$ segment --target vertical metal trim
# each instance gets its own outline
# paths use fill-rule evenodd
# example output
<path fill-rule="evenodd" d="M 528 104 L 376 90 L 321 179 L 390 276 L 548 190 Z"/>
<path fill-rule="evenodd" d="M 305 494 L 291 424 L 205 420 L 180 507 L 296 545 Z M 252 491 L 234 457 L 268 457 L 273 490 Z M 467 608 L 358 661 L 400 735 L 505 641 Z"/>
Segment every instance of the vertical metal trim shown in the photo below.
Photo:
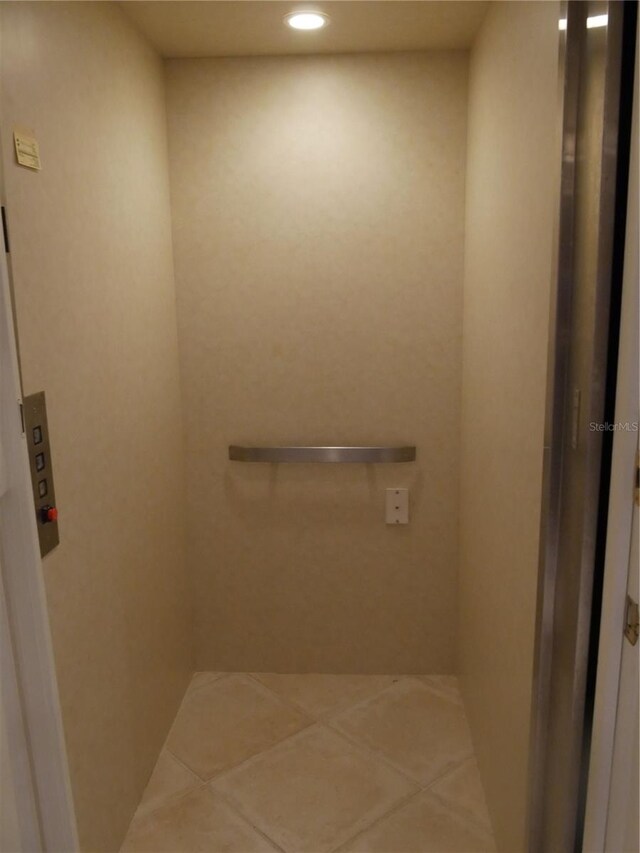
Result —
<path fill-rule="evenodd" d="M 596 315 L 600 320 L 596 327 L 594 361 L 600 368 L 597 403 L 602 421 L 615 422 L 616 392 L 625 250 L 630 153 L 635 77 L 635 56 L 637 21 L 637 1 L 627 1 L 622 3 L 609 3 L 609 34 L 613 47 L 607 63 L 604 113 L 600 221 L 607 223 L 607 229 L 600 233 L 598 263 L 598 282 Z M 587 647 L 584 664 L 583 743 L 579 783 L 578 812 L 576 823 L 577 845 L 583 842 L 594 706 L 606 547 L 613 443 L 613 432 L 608 431 L 601 433 L 589 433 L 589 437 L 597 438 L 599 451 L 597 475 L 594 468 L 591 512 L 593 519 L 593 570 L 591 581 L 589 607 L 584 616 L 584 641 Z M 616 6 L 615 13 L 611 18 L 611 5 Z"/>
<path fill-rule="evenodd" d="M 565 4 L 567 23 L 563 59 L 564 83 L 562 164 L 557 277 L 556 289 L 552 294 L 540 546 L 533 689 L 527 842 L 529 852 L 538 853 L 545 848 L 545 792 L 549 769 L 546 737 L 551 717 L 551 680 L 554 664 L 554 624 L 563 616 L 555 611 L 556 580 L 561 569 L 558 558 L 563 485 L 563 463 L 569 426 L 566 422 L 572 329 L 574 228 L 576 204 L 575 190 L 578 118 L 580 107 L 580 65 L 585 36 L 588 4 L 572 1 Z M 588 421 L 600 421 L 604 418 L 612 277 L 614 215 L 615 211 L 623 3 L 609 2 L 602 148 L 597 271 L 595 289 L 597 319 L 594 328 Z M 577 748 L 570 771 L 576 786 L 556 794 L 566 798 L 566 834 L 572 850 L 580 841 L 581 790 L 580 777 L 584 755 L 583 743 L 587 674 L 601 486 L 602 434 L 593 430 L 584 439 L 586 459 L 582 539 L 580 557 L 580 588 L 574 603 L 578 614 L 572 690 L 572 731 L 566 735 L 582 745 L 582 750 Z"/>
<path fill-rule="evenodd" d="M 562 480 L 563 442 L 570 349 L 575 206 L 576 150 L 582 43 L 586 26 L 586 5 L 563 1 L 560 6 L 560 17 L 567 21 L 566 29 L 560 32 L 559 85 L 559 111 L 562 118 L 560 192 L 555 251 L 556 286 L 551 288 L 546 407 L 540 530 L 540 544 L 533 673 L 529 771 L 529 801 L 527 813 L 527 841 L 529 853 L 538 853 L 542 848 L 542 819 L 546 770 L 545 737 L 549 722 L 556 578 L 557 574 L 560 509 L 560 485 Z"/>

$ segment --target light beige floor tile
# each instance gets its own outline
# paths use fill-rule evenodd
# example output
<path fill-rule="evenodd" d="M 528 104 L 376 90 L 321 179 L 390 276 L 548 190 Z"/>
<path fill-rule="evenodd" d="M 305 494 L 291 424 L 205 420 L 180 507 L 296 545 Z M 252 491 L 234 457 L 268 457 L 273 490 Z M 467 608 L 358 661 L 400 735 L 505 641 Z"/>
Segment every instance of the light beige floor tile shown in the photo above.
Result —
<path fill-rule="evenodd" d="M 438 693 L 462 705 L 462 698 L 459 687 L 459 683 L 457 677 L 452 675 L 423 675 L 418 677 L 433 690 Z"/>
<path fill-rule="evenodd" d="M 121 849 L 122 853 L 273 853 L 275 848 L 270 844 L 227 805 L 207 788 L 200 788 L 147 814 L 135 817 Z"/>
<path fill-rule="evenodd" d="M 195 689 L 223 676 L 225 673 L 202 671 L 194 673 L 188 688 L 190 690 Z"/>
<path fill-rule="evenodd" d="M 428 792 L 423 792 L 387 817 L 383 818 L 372 827 L 340 848 L 341 853 L 493 853 L 495 849 L 492 837 L 489 832 L 450 809 Z"/>
<path fill-rule="evenodd" d="M 321 726 L 317 725 L 289 739 L 238 768 L 214 780 L 212 786 L 230 800 L 248 820 L 289 853 L 324 853 L 331 850 L 375 820 L 416 789 L 413 785 L 386 765 L 355 748 L 341 737 Z"/>
<path fill-rule="evenodd" d="M 490 819 L 488 814 L 484 792 L 479 772 L 475 758 L 472 758 L 448 773 L 428 789 L 446 803 L 466 812 L 486 828 L 491 829 Z"/>
<path fill-rule="evenodd" d="M 473 754 L 471 739 L 463 707 L 433 692 L 417 679 L 403 679 L 372 699 L 346 711 L 332 719 L 331 725 L 382 754 L 397 767 L 425 786 Z"/>
<path fill-rule="evenodd" d="M 202 779 L 209 779 L 219 772 L 232 767 L 307 726 L 310 722 L 304 714 L 290 707 L 253 680 L 245 676 L 235 675 L 212 681 L 186 694 L 167 742 L 167 748 Z"/>
<path fill-rule="evenodd" d="M 298 705 L 316 718 L 344 709 L 365 699 L 379 692 L 396 681 L 398 677 L 380 675 L 273 674 L 268 673 L 253 674 L 258 680 L 270 689 Z"/>
<path fill-rule="evenodd" d="M 167 751 L 163 750 L 157 762 L 138 809 L 137 815 L 154 809 L 168 799 L 184 793 L 190 789 L 202 785 L 201 781 L 196 776 L 183 766 Z"/>

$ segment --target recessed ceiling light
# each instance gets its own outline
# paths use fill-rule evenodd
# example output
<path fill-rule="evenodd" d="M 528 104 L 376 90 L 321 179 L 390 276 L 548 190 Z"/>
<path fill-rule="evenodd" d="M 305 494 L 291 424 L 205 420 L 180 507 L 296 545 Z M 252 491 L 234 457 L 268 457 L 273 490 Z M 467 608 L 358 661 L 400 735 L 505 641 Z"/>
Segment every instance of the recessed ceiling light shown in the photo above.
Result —
<path fill-rule="evenodd" d="M 285 16 L 285 22 L 292 28 L 300 30 L 314 30 L 322 28 L 329 23 L 329 19 L 327 15 L 317 12 L 306 11 L 304 12 L 294 12 Z"/>

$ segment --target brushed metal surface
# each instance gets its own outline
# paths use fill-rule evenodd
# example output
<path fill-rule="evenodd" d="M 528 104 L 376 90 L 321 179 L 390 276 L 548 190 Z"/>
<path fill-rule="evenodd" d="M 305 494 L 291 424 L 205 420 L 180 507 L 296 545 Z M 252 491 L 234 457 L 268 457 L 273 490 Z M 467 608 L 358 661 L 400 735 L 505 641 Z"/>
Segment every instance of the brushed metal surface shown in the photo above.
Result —
<path fill-rule="evenodd" d="M 589 423 L 604 421 L 612 273 L 622 33 L 624 4 L 589 2 L 562 5 L 567 24 L 562 60 L 564 96 L 561 193 L 557 255 L 557 280 L 551 308 L 551 317 L 536 635 L 533 688 L 530 801 L 527 849 L 531 852 L 582 850 L 585 768 L 589 747 L 588 672 L 601 484 L 602 433 L 589 430 Z M 588 30 L 587 16 L 608 12 L 608 27 Z M 581 406 L 577 416 L 577 431 L 572 429 L 576 416 L 573 389 L 580 389 Z"/>
<path fill-rule="evenodd" d="M 44 556 L 59 544 L 58 521 L 43 523 L 41 516 L 41 508 L 48 506 L 56 506 L 50 443 L 46 411 L 45 392 L 38 392 L 23 398 L 23 415 L 26 434 L 37 525 L 41 555 Z M 39 485 L 41 481 L 46 481 L 47 493 L 41 496 L 39 492 Z M 34 438 L 34 429 L 41 429 L 41 440 L 36 445 Z M 36 459 L 41 454 L 43 458 L 43 467 L 39 468 Z"/>
<path fill-rule="evenodd" d="M 229 445 L 229 459 L 233 461 L 247 462 L 292 463 L 401 463 L 416 461 L 416 446 L 291 446 L 253 447 Z"/>

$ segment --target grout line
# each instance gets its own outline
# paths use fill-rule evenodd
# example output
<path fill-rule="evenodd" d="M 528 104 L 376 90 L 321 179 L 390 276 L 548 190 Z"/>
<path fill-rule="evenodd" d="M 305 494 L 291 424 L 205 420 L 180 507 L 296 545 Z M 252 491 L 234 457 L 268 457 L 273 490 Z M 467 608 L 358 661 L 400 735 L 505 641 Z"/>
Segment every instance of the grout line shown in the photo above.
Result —
<path fill-rule="evenodd" d="M 196 691 L 226 678 L 233 673 L 221 672 L 214 672 L 210 673 L 212 677 L 208 680 L 201 684 L 193 685 L 192 682 L 195 675 L 202 673 L 206 671 L 194 671 L 191 677 L 191 681 L 189 683 L 185 692 L 185 696 L 189 693 Z"/>
<path fill-rule="evenodd" d="M 273 838 L 266 833 L 266 831 L 257 826 L 249 816 L 243 812 L 234 799 L 227 794 L 211 787 L 209 784 L 207 786 L 214 796 L 218 796 L 242 821 L 246 823 L 255 831 L 269 842 L 275 849 L 281 853 L 286 853 L 285 848 L 281 847 Z"/>
<path fill-rule="evenodd" d="M 424 786 L 424 790 L 428 790 L 433 786 L 444 780 L 445 778 L 459 769 L 466 763 L 475 758 L 475 753 L 472 753 L 454 765 L 450 766 Z"/>
<path fill-rule="evenodd" d="M 185 688 L 184 692 L 172 721 L 170 725 L 166 736 L 158 752 L 157 757 L 150 774 L 144 787 L 126 831 L 123 843 L 126 839 L 133 822 L 139 815 L 139 811 L 143 802 L 145 794 L 162 755 L 165 750 L 170 753 L 172 757 L 178 760 L 176 756 L 167 748 L 168 741 L 186 697 L 189 691 L 189 687 L 194 673 L 192 672 L 190 679 Z M 158 806 L 148 810 L 144 809 L 142 815 L 150 814 L 156 811 L 159 807 L 172 798 L 169 797 L 158 804 Z M 182 762 L 178 762 L 200 781 L 200 777 L 182 763 Z"/>
<path fill-rule="evenodd" d="M 414 676 L 397 675 L 383 675 L 394 680 L 389 683 L 379 688 L 364 698 L 355 700 L 320 713 L 313 712 L 289 697 L 284 696 L 275 689 L 264 684 L 260 679 L 260 674 L 269 675 L 278 675 L 278 673 L 247 673 L 247 675 L 263 687 L 270 691 L 279 699 L 297 710 L 302 712 L 313 719 L 317 722 L 321 722 L 373 699 L 392 687 L 401 679 L 410 678 Z M 314 673 L 309 673 L 309 675 L 314 675 Z M 348 677 L 347 673 L 344 677 Z"/>
<path fill-rule="evenodd" d="M 312 724 L 326 724 L 333 717 L 375 698 L 395 685 L 395 681 L 380 688 L 366 698 L 357 700 L 352 704 L 348 703 L 331 710 L 326 711 L 320 714 L 311 711 L 288 697 L 282 695 L 274 689 L 263 684 L 259 679 L 259 675 L 247 673 L 248 676 L 262 687 L 271 693 L 284 704 L 301 713 L 312 720 Z M 399 676 L 404 679 L 407 676 Z"/>
<path fill-rule="evenodd" d="M 397 765 L 383 754 L 378 752 L 368 745 L 333 725 L 330 721 L 324 721 L 321 725 L 336 736 L 339 736 L 362 754 L 367 756 L 371 760 L 378 761 L 401 776 L 419 790 L 422 790 L 423 786 L 421 782 L 402 768 Z"/>
<path fill-rule="evenodd" d="M 417 674 L 382 674 L 386 677 L 393 679 L 389 683 L 377 689 L 366 697 L 355 700 L 320 713 L 314 712 L 289 697 L 283 695 L 275 689 L 264 684 L 260 679 L 260 675 L 276 675 L 280 673 L 234 673 L 245 675 L 278 698 L 286 704 L 319 722 L 326 721 L 347 711 L 354 709 L 371 701 L 404 680 L 415 681 L 438 698 L 465 708 L 459 689 L 457 696 L 452 696 L 443 689 L 428 683 L 423 680 L 432 676 Z M 368 675 L 356 673 L 354 675 Z"/>
<path fill-rule="evenodd" d="M 455 815 L 455 803 L 429 789 L 476 756 L 473 752 L 448 767 L 435 778 L 424 784 L 384 755 L 355 737 L 341 730 L 333 720 L 342 714 L 368 704 L 406 679 L 419 683 L 432 693 L 454 705 L 461 706 L 466 720 L 466 711 L 462 700 L 440 692 L 438 688 L 425 682 L 420 675 L 408 675 L 390 676 L 393 680 L 363 699 L 334 708 L 320 714 L 316 714 L 265 684 L 259 679 L 259 675 L 246 672 L 218 673 L 203 684 L 193 687 L 188 684 L 151 774 L 149 782 L 164 750 L 193 778 L 195 784 L 185 791 L 161 799 L 155 807 L 143 809 L 142 815 L 138 815 L 142 802 L 142 796 L 127 830 L 126 838 L 135 819 L 151 815 L 164 806 L 175 803 L 198 790 L 208 789 L 215 796 L 219 796 L 232 811 L 278 851 L 286 852 L 242 810 L 242 803 L 234 800 L 231 794 L 222 792 L 216 785 L 218 781 L 294 739 L 302 736 L 314 727 L 328 732 L 342 739 L 363 756 L 392 770 L 405 779 L 414 789 L 369 824 L 331 850 L 335 852 L 402 808 L 420 794 L 427 793 L 451 813 Z M 238 763 L 215 773 L 211 777 L 203 778 L 167 747 L 167 743 L 179 717 L 187 696 L 192 692 L 227 679 L 232 676 L 242 677 L 259 687 L 262 693 L 271 696 L 284 706 L 300 714 L 307 722 L 302 728 Z M 492 824 L 487 825 L 466 809 L 462 808 L 462 814 L 478 829 L 487 832 L 493 837 Z"/>
<path fill-rule="evenodd" d="M 284 738 L 245 758 L 241 761 L 228 767 L 223 768 L 214 772 L 214 774 L 205 778 L 199 775 L 182 760 L 177 757 L 174 753 L 167 749 L 167 750 L 179 763 L 193 774 L 202 784 L 207 785 L 216 781 L 225 775 L 229 774 L 255 759 L 269 752 L 284 743 L 317 725 L 313 720 L 302 728 L 284 737 Z"/>
<path fill-rule="evenodd" d="M 165 745 L 163 748 L 167 750 L 179 763 L 204 783 L 207 784 L 243 765 L 248 761 L 268 751 L 283 742 L 309 728 L 315 724 L 315 720 L 307 713 L 303 711 L 304 724 L 301 728 L 259 751 L 249 756 L 238 763 L 231 766 L 223 768 L 214 772 L 211 776 L 203 777 L 181 759 L 171 750 Z M 230 673 L 223 674 L 224 679 L 233 676 L 245 676 L 262 688 L 262 692 L 275 696 L 275 698 L 280 699 L 273 691 L 258 682 L 247 673 L 238 672 Z M 299 714 L 301 709 L 295 706 L 290 706 Z M 214 679 L 213 683 L 218 683 L 221 679 Z M 286 705 L 290 703 L 283 702 Z M 177 720 L 178 714 L 175 715 Z M 196 690 L 200 690 L 199 686 Z M 207 686 L 206 684 L 200 687 Z"/>
<path fill-rule="evenodd" d="M 430 687 L 422 681 L 421 676 L 411 675 L 389 676 L 397 679 L 386 685 L 367 697 L 352 704 L 314 718 L 309 711 L 288 698 L 282 696 L 274 690 L 259 682 L 259 675 L 245 673 L 250 678 L 279 699 L 286 705 L 304 713 L 312 718 L 315 724 L 323 726 L 335 735 L 340 736 L 363 754 L 374 760 L 378 760 L 389 768 L 398 773 L 411 783 L 418 786 L 420 790 L 424 790 L 474 755 L 474 753 L 469 754 L 459 761 L 449 766 L 439 775 L 425 784 L 381 753 L 355 737 L 343 731 L 333 722 L 332 717 L 337 717 L 344 712 L 351 711 L 373 701 L 394 687 L 404 679 L 415 680 L 431 692 Z M 217 778 L 227 772 L 231 771 L 257 756 L 252 756 L 240 764 L 221 772 L 211 779 Z M 460 704 L 455 701 L 437 694 L 439 698 L 445 698 L 456 706 Z M 285 740 L 296 736 L 298 732 L 289 736 Z M 265 752 L 274 747 L 269 747 Z"/>
<path fill-rule="evenodd" d="M 452 816 L 457 817 L 461 816 L 475 828 L 489 834 L 495 843 L 495 838 L 492 826 L 490 820 L 484 821 L 478 818 L 473 812 L 457 803 L 454 800 L 448 799 L 429 789 L 425 789 L 423 792 L 436 799 Z"/>
<path fill-rule="evenodd" d="M 224 770 L 207 780 L 204 780 L 199 776 L 171 751 L 165 748 L 171 757 L 194 778 L 195 784 L 187 790 L 168 795 L 160 800 L 155 806 L 145 809 L 139 815 L 140 803 L 130 823 L 125 836 L 125 841 L 133 822 L 138 817 L 145 819 L 166 806 L 175 804 L 196 791 L 207 790 L 215 797 L 219 797 L 242 821 L 247 824 L 281 853 L 286 853 L 270 836 L 257 826 L 253 822 L 236 804 L 227 794 L 213 787 L 212 783 L 220 776 L 242 766 L 253 758 L 255 758 L 264 753 L 259 753 L 232 767 Z M 285 739 L 286 740 L 302 732 L 298 732 Z"/>
<path fill-rule="evenodd" d="M 422 790 L 416 787 L 412 780 L 406 780 L 412 782 L 413 789 L 391 805 L 389 809 L 382 814 L 374 818 L 371 823 L 360 827 L 356 833 L 341 841 L 339 845 L 331 847 L 329 853 L 334 853 L 351 840 L 367 830 L 376 823 L 400 808 L 415 797 L 421 794 Z M 284 850 L 265 831 L 258 828 L 251 817 L 244 810 L 242 798 L 237 796 L 231 791 L 220 791 L 217 787 L 213 787 L 214 792 L 221 795 L 223 799 L 239 813 L 241 817 L 253 826 L 257 830 L 262 832 L 269 841 L 277 846 L 278 850 Z M 325 728 L 320 722 L 315 724 L 319 731 Z M 297 736 L 293 734 L 292 738 Z M 361 751 L 356 748 L 356 751 Z"/>
<path fill-rule="evenodd" d="M 270 693 L 281 702 L 290 708 L 298 712 L 303 714 L 315 722 L 317 722 L 317 718 L 314 714 L 304 707 L 288 697 L 282 695 L 272 688 L 264 684 L 260 679 L 259 674 L 247 673 L 246 674 L 251 680 L 262 688 Z"/>
<path fill-rule="evenodd" d="M 411 783 L 423 790 L 427 789 L 455 770 L 463 763 L 476 756 L 474 752 L 449 767 L 425 784 L 372 747 L 350 734 L 345 732 L 332 722 L 331 717 L 338 716 L 343 712 L 355 709 L 377 698 L 382 694 L 396 685 L 399 681 L 393 681 L 366 698 L 336 710 L 314 717 L 308 710 L 263 684 L 257 677 L 250 673 L 224 673 L 223 677 L 234 675 L 245 675 L 265 691 L 292 709 L 303 714 L 310 722 L 304 727 L 238 763 L 230 767 L 219 770 L 209 777 L 202 777 L 166 746 L 166 741 L 163 747 L 177 762 L 200 782 L 207 784 L 236 769 L 290 739 L 316 725 L 323 726 L 335 735 L 339 735 L 351 745 L 369 757 L 378 760 L 400 774 Z M 419 679 L 421 676 L 399 676 L 399 678 Z M 207 685 L 200 685 L 196 690 Z M 212 684 L 220 679 L 214 679 Z"/>
<path fill-rule="evenodd" d="M 426 791 L 430 789 L 434 785 L 439 783 L 450 774 L 457 770 L 465 763 L 475 757 L 475 753 L 471 752 L 461 759 L 450 765 L 426 784 L 422 785 L 422 789 Z"/>
<path fill-rule="evenodd" d="M 168 752 L 176 761 L 179 764 L 192 775 L 199 782 L 203 784 L 207 784 L 208 779 L 202 777 L 194 770 L 182 759 L 171 750 L 167 747 L 165 747 L 166 752 Z"/>
<path fill-rule="evenodd" d="M 454 806 L 426 787 L 407 796 L 393 806 L 384 814 L 373 820 L 370 824 L 353 835 L 336 847 L 331 849 L 331 853 L 338 853 L 360 837 L 399 812 L 413 801 L 424 795 L 432 798 L 453 818 L 459 819 L 461 817 L 470 824 L 471 828 L 489 835 L 495 846 L 495 837 L 491 826 L 481 822 L 470 812 L 465 809 L 456 809 Z"/>
<path fill-rule="evenodd" d="M 462 758 L 451 764 L 437 776 L 425 784 L 410 772 L 397 764 L 391 759 L 354 735 L 343 731 L 336 720 L 324 719 L 324 724 L 332 731 L 341 735 L 353 745 L 362 747 L 373 756 L 379 759 L 417 785 L 424 791 L 448 773 L 454 770 L 466 761 L 476 756 L 473 750 Z M 463 703 L 439 693 L 424 682 L 421 675 L 399 676 L 400 679 L 407 678 L 420 684 L 433 695 L 446 701 L 450 704 L 462 709 L 466 725 L 468 729 L 468 720 Z M 400 682 L 396 681 L 378 693 L 346 709 L 344 713 L 355 710 L 373 701 L 385 692 L 390 690 Z M 337 713 L 336 718 L 341 715 Z"/>
<path fill-rule="evenodd" d="M 433 687 L 423 682 L 422 681 L 423 686 L 437 698 L 456 706 L 465 710 L 465 718 L 466 716 L 466 711 L 461 697 L 453 697 L 444 693 Z"/>
<path fill-rule="evenodd" d="M 323 715 L 324 721 L 329 722 L 333 717 L 337 717 L 346 712 L 354 710 L 373 701 L 386 692 L 392 689 L 404 679 L 412 677 L 401 675 L 399 676 L 388 676 L 394 680 L 388 684 L 366 697 L 338 708 Z"/>
<path fill-rule="evenodd" d="M 281 695 L 261 682 L 257 677 L 250 673 L 237 673 L 248 679 L 264 693 L 279 700 L 280 703 L 283 704 L 313 723 L 315 720 L 314 716 L 308 711 L 291 700 Z"/>
<path fill-rule="evenodd" d="M 453 704 L 460 704 L 457 700 L 453 699 L 438 692 L 425 683 L 420 676 L 410 675 L 401 675 L 399 676 L 391 676 L 394 680 L 389 684 L 369 696 L 337 710 L 334 714 L 330 712 L 323 716 L 327 719 L 332 716 L 337 717 L 348 711 L 352 711 L 364 706 L 378 698 L 384 693 L 393 689 L 398 685 L 401 685 L 403 681 L 407 680 L 410 682 L 416 683 L 424 688 L 439 699 L 444 699 Z"/>
<path fill-rule="evenodd" d="M 324 730 L 346 742 L 362 756 L 384 765 L 401 776 L 417 790 L 421 790 L 421 784 L 368 747 L 342 733 L 323 721 L 313 721 L 310 725 L 288 736 L 260 752 L 250 756 L 238 764 L 224 770 L 207 781 L 211 783 L 218 783 L 225 775 L 230 775 L 256 760 L 265 756 L 272 751 L 295 739 L 301 738 L 313 729 L 320 731 Z"/>
<path fill-rule="evenodd" d="M 320 725 L 313 720 L 310 724 L 299 730 L 272 744 L 261 751 L 247 757 L 237 764 L 219 771 L 213 776 L 206 780 L 206 784 L 216 783 L 224 777 L 231 774 L 272 751 L 284 744 L 307 733 L 312 729 Z"/>
<path fill-rule="evenodd" d="M 480 786 L 483 806 L 487 816 L 486 820 L 479 818 L 470 810 L 461 805 L 453 798 L 439 793 L 431 788 L 433 787 L 460 769 L 463 765 L 472 761 L 478 761 L 474 753 L 462 762 L 442 774 L 431 782 L 424 790 L 424 791 L 437 798 L 440 802 L 451 810 L 457 809 L 470 818 L 476 825 L 485 830 L 488 830 L 493 838 L 493 827 L 488 812 L 484 788 L 480 779 Z"/>
<path fill-rule="evenodd" d="M 152 814 L 164 805 L 170 802 L 176 801 L 186 794 L 204 786 L 206 782 L 168 748 L 167 744 L 183 706 L 186 698 L 193 689 L 197 690 L 211 683 L 215 683 L 225 677 L 228 673 L 220 673 L 210 681 L 195 688 L 190 687 L 196 671 L 192 672 L 166 736 L 160 748 L 154 765 L 140 797 L 137 805 L 126 831 L 125 841 L 133 822 L 136 818 Z M 186 792 L 170 795 L 164 798 L 155 806 L 151 808 L 146 808 L 140 813 L 145 793 L 162 756 L 165 751 L 184 769 L 193 777 L 196 784 Z"/>
<path fill-rule="evenodd" d="M 336 717 L 349 710 L 352 710 L 364 704 L 377 698 L 382 694 L 391 689 L 402 680 L 411 676 L 388 676 L 392 679 L 390 683 L 376 690 L 367 697 L 338 707 L 323 714 L 321 717 L 324 721 L 329 721 L 331 718 Z"/>
<path fill-rule="evenodd" d="M 426 674 L 421 675 L 411 676 L 416 680 L 424 687 L 425 687 L 433 694 L 439 698 L 463 707 L 466 717 L 466 711 L 460 690 L 458 684 L 454 688 L 456 695 L 451 695 L 451 688 L 441 687 L 437 685 L 429 683 L 425 679 L 439 676 L 433 676 Z M 458 676 L 452 676 L 457 679 Z"/>
<path fill-rule="evenodd" d="M 401 810 L 413 800 L 422 794 L 422 789 L 411 793 L 404 797 L 392 806 L 384 814 L 377 817 L 368 825 L 360 829 L 354 834 L 337 846 L 332 848 L 330 853 L 337 853 L 352 842 L 365 833 L 369 831 L 377 825 Z"/>

